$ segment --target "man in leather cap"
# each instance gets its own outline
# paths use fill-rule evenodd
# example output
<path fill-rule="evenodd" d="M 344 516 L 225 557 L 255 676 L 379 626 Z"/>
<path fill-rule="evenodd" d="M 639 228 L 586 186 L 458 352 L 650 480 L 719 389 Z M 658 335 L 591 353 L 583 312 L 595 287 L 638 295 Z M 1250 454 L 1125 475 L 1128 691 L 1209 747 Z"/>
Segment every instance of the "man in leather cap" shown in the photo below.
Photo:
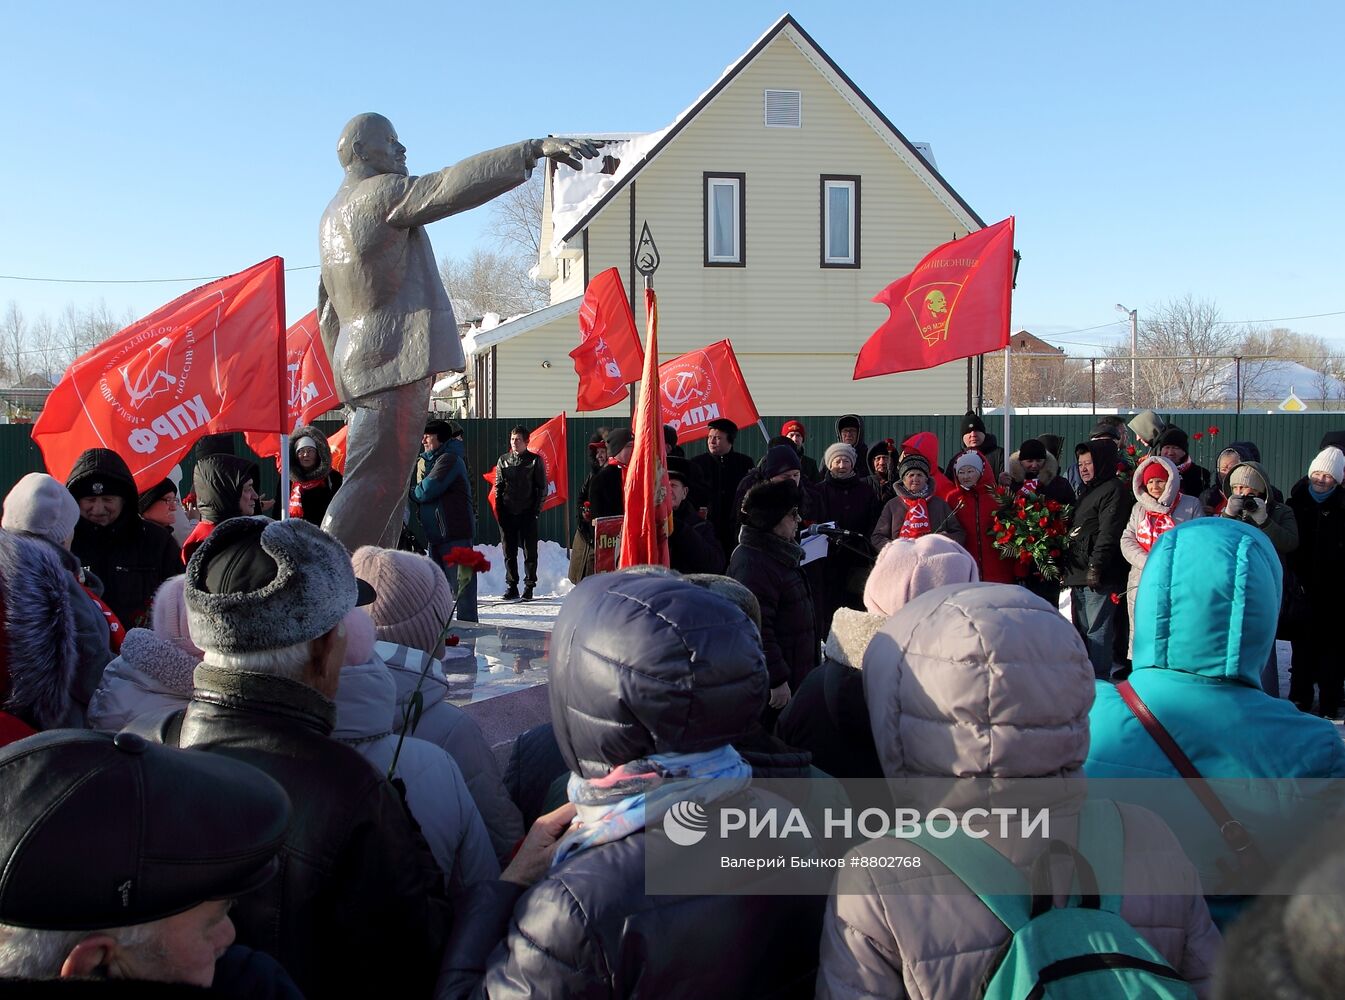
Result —
<path fill-rule="evenodd" d="M 289 821 L 290 803 L 279 785 L 254 768 L 222 756 L 188 753 L 152 744 L 134 734 L 55 730 L 21 740 L 0 751 L 0 786 L 6 790 L 0 828 L 0 992 L 26 990 L 11 981 L 100 978 L 139 981 L 144 996 L 158 996 L 148 982 L 189 984 L 227 995 L 299 996 L 296 988 L 274 960 L 232 945 L 231 899 L 264 886 L 278 872 L 277 855 Z"/>
<path fill-rule="evenodd" d="M 337 154 L 346 177 L 322 216 L 319 235 L 321 270 L 318 309 L 321 335 L 336 378 L 340 398 L 355 410 L 349 422 L 345 479 L 322 524 L 352 551 L 365 544 L 394 547 L 400 534 L 402 506 L 428 404 L 431 378 L 438 373 L 464 370 L 465 364 L 453 311 L 424 226 L 482 204 L 527 181 L 538 158 L 546 157 L 579 169 L 582 160 L 596 155 L 597 144 L 583 139 L 533 139 L 472 156 L 448 168 L 420 177 L 407 176 L 406 151 L 388 118 L 367 112 L 349 120 L 338 141 Z"/>

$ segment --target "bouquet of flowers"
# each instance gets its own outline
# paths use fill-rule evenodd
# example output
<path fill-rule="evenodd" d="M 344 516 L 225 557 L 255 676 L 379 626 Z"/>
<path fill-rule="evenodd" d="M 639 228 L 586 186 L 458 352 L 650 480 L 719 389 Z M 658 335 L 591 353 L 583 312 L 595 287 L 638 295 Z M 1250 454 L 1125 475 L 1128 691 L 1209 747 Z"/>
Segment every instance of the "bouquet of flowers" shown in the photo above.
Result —
<path fill-rule="evenodd" d="M 474 574 L 490 571 L 490 563 L 483 554 L 470 547 L 452 547 L 440 560 L 448 567 L 457 567 L 459 584 L 454 594 L 454 601 L 439 634 L 439 641 L 450 647 L 459 645 L 459 637 L 449 631 L 460 598 Z M 424 706 L 423 683 L 435 661 L 433 657 L 427 657 L 413 694 L 408 700 L 403 714 L 400 736 L 386 776 L 393 781 L 402 746 L 408 733 L 413 734 L 423 714 Z"/>
<path fill-rule="evenodd" d="M 1045 580 L 1058 580 L 1062 575 L 1062 562 L 1068 543 L 1068 529 L 1062 504 L 1033 492 L 1020 492 L 1014 497 L 1007 488 L 1001 487 L 996 491 L 1003 504 L 994 518 L 989 532 L 995 548 L 1002 556 L 1015 560 L 1022 576 L 1033 568 Z"/>

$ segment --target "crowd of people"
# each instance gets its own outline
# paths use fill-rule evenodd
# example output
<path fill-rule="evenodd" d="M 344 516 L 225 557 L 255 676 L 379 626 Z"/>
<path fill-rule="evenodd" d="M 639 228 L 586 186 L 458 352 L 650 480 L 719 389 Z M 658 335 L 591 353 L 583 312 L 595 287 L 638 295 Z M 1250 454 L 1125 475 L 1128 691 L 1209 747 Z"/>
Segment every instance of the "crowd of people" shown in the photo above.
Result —
<path fill-rule="evenodd" d="M 791 419 L 758 464 L 734 450 L 736 426 L 716 420 L 706 453 L 688 460 L 669 446 L 672 565 L 594 574 L 592 519 L 618 513 L 633 441 L 626 427 L 595 435 L 575 535 L 573 578 L 548 646 L 551 722 L 519 735 L 504 769 L 471 716 L 447 701 L 447 624 L 469 588 L 443 554 L 472 544 L 476 526 L 460 424 L 428 422 L 409 498 L 429 553 L 364 546 L 352 554 L 318 526 L 340 482 L 320 430 L 300 427 L 289 442 L 297 472 L 285 521 L 263 514 L 255 463 L 222 453 L 202 455 L 183 504 L 172 480 L 139 494 L 125 460 L 105 448 L 85 452 L 64 484 L 42 473 L 25 476 L 4 499 L 0 549 L 0 991 L 61 979 L 228 996 L 970 996 L 1027 968 L 1018 950 L 1046 909 L 1076 928 L 1064 965 L 1088 970 L 1093 996 L 1335 996 L 1345 952 L 1338 935 L 1302 932 L 1306 923 L 1337 926 L 1345 897 L 1345 859 L 1336 840 L 1312 836 L 1339 820 L 1345 744 L 1331 720 L 1341 708 L 1343 672 L 1326 627 L 1343 589 L 1345 435 L 1330 435 L 1286 498 L 1273 486 L 1253 443 L 1232 444 L 1208 472 L 1190 459 L 1186 434 L 1145 413 L 1129 425 L 1105 419 L 1062 460 L 1059 438 L 1027 439 L 1010 455 L 969 412 L 958 451 L 942 465 L 934 434 L 867 444 L 859 415 L 842 416 L 818 466 L 806 456 L 807 428 Z M 863 884 L 827 895 L 650 893 L 646 865 L 673 801 L 762 809 L 781 802 L 762 780 L 1075 778 L 1168 778 L 1175 789 L 1159 803 L 1105 803 L 1124 864 L 1161 872 L 1165 891 L 1089 896 L 1050 884 L 1032 909 L 982 889 L 963 858 L 923 841 L 906 847 L 923 865 L 885 870 L 861 862 L 891 838 L 845 845 Z M 532 597 L 544 476 L 521 426 L 494 470 L 510 591 Z M 1065 528 L 1053 561 L 1015 559 L 999 540 L 1019 497 L 1053 506 Z M 1276 795 L 1210 801 L 1210 782 L 1283 779 Z M 1227 872 L 1255 865 L 1264 881 L 1287 859 L 1279 894 L 1253 898 Z M 1089 843 L 1094 813 L 1085 808 L 1056 827 L 1062 842 Z M 1011 837 L 996 860 L 1027 876 L 1043 866 Z M 1276 635 L 1294 643 L 1290 691 L 1277 691 Z M 1134 959 L 1098 958 L 1105 938 Z"/>

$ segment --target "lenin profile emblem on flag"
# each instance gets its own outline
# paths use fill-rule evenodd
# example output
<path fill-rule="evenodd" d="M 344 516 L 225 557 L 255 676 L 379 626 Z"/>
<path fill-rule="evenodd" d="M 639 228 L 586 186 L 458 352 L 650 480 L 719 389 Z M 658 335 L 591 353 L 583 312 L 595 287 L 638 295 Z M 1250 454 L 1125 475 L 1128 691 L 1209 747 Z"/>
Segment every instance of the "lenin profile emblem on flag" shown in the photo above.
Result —
<path fill-rule="evenodd" d="M 937 282 L 921 285 L 908 291 L 903 300 L 911 312 L 921 337 L 930 348 L 940 341 L 947 341 L 950 317 L 963 284 L 954 282 Z"/>

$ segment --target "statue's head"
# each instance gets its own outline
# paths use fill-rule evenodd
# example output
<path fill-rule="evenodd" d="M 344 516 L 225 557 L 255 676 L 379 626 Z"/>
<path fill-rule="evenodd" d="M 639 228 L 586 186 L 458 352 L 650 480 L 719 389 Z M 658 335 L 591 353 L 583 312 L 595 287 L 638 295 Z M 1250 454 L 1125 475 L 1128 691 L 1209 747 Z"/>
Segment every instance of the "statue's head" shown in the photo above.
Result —
<path fill-rule="evenodd" d="M 354 117 L 345 126 L 338 141 L 337 152 L 339 161 L 343 168 L 350 169 L 353 165 L 360 164 L 371 174 L 390 173 L 404 175 L 408 174 L 405 157 L 406 149 L 399 141 L 392 123 L 384 116 L 374 113 L 364 113 Z"/>

